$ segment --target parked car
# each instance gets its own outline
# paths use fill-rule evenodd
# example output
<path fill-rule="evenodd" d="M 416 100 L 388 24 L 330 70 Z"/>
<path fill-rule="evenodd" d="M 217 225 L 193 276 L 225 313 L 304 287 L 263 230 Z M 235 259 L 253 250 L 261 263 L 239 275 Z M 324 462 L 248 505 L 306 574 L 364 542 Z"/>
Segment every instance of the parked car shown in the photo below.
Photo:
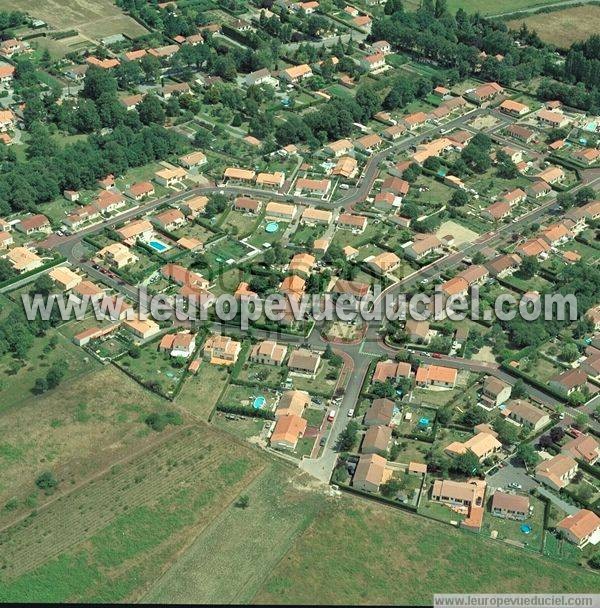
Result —
<path fill-rule="evenodd" d="M 333 409 L 329 411 L 327 418 L 328 421 L 331 422 L 335 419 L 336 414 L 336 410 L 334 409 Z"/>
<path fill-rule="evenodd" d="M 354 409 L 349 409 L 347 413 L 347 416 L 351 418 L 354 416 Z"/>
<path fill-rule="evenodd" d="M 441 354 L 436 352 L 437 353 L 433 353 L 432 356 L 433 358 L 440 359 L 442 358 L 442 355 Z"/>

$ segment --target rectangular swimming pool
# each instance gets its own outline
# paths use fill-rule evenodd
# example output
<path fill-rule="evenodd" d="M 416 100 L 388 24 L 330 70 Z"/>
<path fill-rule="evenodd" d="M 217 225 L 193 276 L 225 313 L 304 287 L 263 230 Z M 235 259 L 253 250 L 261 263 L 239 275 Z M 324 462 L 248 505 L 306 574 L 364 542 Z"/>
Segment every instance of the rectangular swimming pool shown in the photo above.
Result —
<path fill-rule="evenodd" d="M 166 244 L 160 241 L 156 240 L 152 240 L 148 242 L 148 245 L 153 249 L 160 253 L 161 253 L 169 249 L 170 247 Z"/>

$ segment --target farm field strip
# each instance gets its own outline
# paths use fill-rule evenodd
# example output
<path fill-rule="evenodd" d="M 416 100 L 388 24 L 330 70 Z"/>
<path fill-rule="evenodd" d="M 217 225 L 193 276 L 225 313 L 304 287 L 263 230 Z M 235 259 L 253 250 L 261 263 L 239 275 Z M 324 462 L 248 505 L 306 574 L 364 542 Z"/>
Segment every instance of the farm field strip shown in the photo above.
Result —
<path fill-rule="evenodd" d="M 192 428 L 184 428 L 166 442 L 128 463 L 119 466 L 120 471 L 115 474 L 109 472 L 70 495 L 58 499 L 36 516 L 28 518 L 0 534 L 0 544 L 4 558 L 2 564 L 4 576 L 17 576 L 40 565 L 63 552 L 71 546 L 91 536 L 117 516 L 128 509 L 154 502 L 170 493 L 181 484 L 191 479 L 198 483 L 209 483 L 216 463 L 222 461 L 227 450 L 225 445 L 213 446 L 204 442 Z M 205 457 L 207 449 L 211 453 Z"/>

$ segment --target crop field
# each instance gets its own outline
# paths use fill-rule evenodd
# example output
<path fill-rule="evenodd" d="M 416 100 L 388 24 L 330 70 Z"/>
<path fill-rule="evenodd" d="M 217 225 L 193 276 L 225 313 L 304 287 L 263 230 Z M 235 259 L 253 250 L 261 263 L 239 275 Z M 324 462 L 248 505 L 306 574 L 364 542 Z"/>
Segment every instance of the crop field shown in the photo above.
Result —
<path fill-rule="evenodd" d="M 600 6 L 590 5 L 567 8 L 558 11 L 533 15 L 520 19 L 508 21 L 507 25 L 512 29 L 519 29 L 524 22 L 530 30 L 535 30 L 544 41 L 566 49 L 574 42 L 582 40 L 600 31 Z"/>
<path fill-rule="evenodd" d="M 265 466 L 259 453 L 231 441 L 224 441 L 221 433 L 203 425 L 180 428 L 173 433 L 166 433 L 160 444 L 109 471 L 66 496 L 60 496 L 44 509 L 0 533 L 1 555 L 0 601 L 24 601 L 57 602 L 65 601 L 108 602 L 135 598 L 154 580 L 191 538 L 219 514 Z"/>
<path fill-rule="evenodd" d="M 122 33 L 134 38 L 144 35 L 148 32 L 133 19 L 126 15 L 110 0 L 48 0 L 34 4 L 27 0 L 4 0 L 2 4 L 3 10 L 18 10 L 27 12 L 33 17 L 41 19 L 57 30 L 77 30 L 86 37 L 95 40 L 114 34 Z"/>
<path fill-rule="evenodd" d="M 389 603 L 391 597 L 396 603 L 423 605 L 432 603 L 432 593 L 496 593 L 593 593 L 598 584 L 596 574 L 548 559 L 439 523 L 355 498 L 345 497 L 320 512 L 312 526 L 301 536 L 292 549 L 279 563 L 253 601 L 257 603 L 297 603 L 304 604 L 325 603 L 349 604 L 364 603 Z"/>
<path fill-rule="evenodd" d="M 35 490 L 34 479 L 42 470 L 51 470 L 60 481 L 60 488 L 66 489 L 94 474 L 118 460 L 156 442 L 159 435 L 151 431 L 142 420 L 150 413 L 164 410 L 164 402 L 110 365 L 97 372 L 89 373 L 67 381 L 41 396 L 30 396 L 24 401 L 5 410 L 0 418 L 0 508 L 0 528 L 28 509 L 28 501 L 41 504 L 45 499 L 44 494 Z M 5 508 L 9 499 L 13 504 L 11 509 Z"/>
<path fill-rule="evenodd" d="M 187 552 L 151 588 L 141 600 L 152 603 L 249 603 L 265 579 L 325 504 L 325 499 L 321 493 L 310 487 L 307 477 L 283 464 L 274 463 L 243 492 L 249 497 L 249 505 L 246 510 L 231 505 L 199 535 Z M 265 526 L 268 521 L 268 533 Z"/>

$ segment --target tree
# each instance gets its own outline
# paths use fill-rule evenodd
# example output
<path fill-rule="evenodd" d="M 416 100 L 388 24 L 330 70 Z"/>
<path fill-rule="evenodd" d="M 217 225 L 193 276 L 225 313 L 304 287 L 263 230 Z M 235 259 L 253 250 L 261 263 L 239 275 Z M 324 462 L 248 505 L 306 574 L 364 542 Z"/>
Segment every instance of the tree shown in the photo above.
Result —
<path fill-rule="evenodd" d="M 165 121 L 166 115 L 165 111 L 160 101 L 156 95 L 148 94 L 144 98 L 137 106 L 139 117 L 142 123 L 146 125 L 154 123 L 162 125 Z"/>
<path fill-rule="evenodd" d="M 576 415 L 576 416 L 574 420 L 574 426 L 579 429 L 582 430 L 586 428 L 589 421 L 589 419 L 588 415 L 582 412 L 581 412 Z"/>
<path fill-rule="evenodd" d="M 576 344 L 572 342 L 562 344 L 560 351 L 560 358 L 566 362 L 571 363 L 579 358 L 580 354 L 579 350 Z"/>
<path fill-rule="evenodd" d="M 352 449 L 356 442 L 359 425 L 356 421 L 350 421 L 347 426 L 340 434 L 337 441 L 337 447 L 338 451 L 348 451 Z"/>
<path fill-rule="evenodd" d="M 384 398 L 393 398 L 395 395 L 395 389 L 392 383 L 388 380 L 384 381 L 386 382 L 375 381 L 371 387 L 371 393 L 377 397 Z"/>
<path fill-rule="evenodd" d="M 519 272 L 520 276 L 526 279 L 529 279 L 536 275 L 540 268 L 540 264 L 536 256 L 526 256 L 523 260 Z"/>
<path fill-rule="evenodd" d="M 43 274 L 34 282 L 33 289 L 30 293 L 43 295 L 43 297 L 47 297 L 54 289 L 54 284 L 51 278 L 47 274 Z"/>
<path fill-rule="evenodd" d="M 498 433 L 498 439 L 505 445 L 513 445 L 518 442 L 519 432 L 519 428 L 505 420 L 498 418 L 494 421 L 493 426 L 494 430 Z"/>
<path fill-rule="evenodd" d="M 480 469 L 480 465 L 478 457 L 470 450 L 468 450 L 464 453 L 456 456 L 452 459 L 450 466 L 450 470 L 458 474 L 468 476 L 474 475 L 478 473 Z"/>
<path fill-rule="evenodd" d="M 525 398 L 528 394 L 526 386 L 523 380 L 520 378 L 516 380 L 516 381 L 512 388 L 512 398 L 518 399 Z"/>
<path fill-rule="evenodd" d="M 453 411 L 452 406 L 446 405 L 441 408 L 437 410 L 436 421 L 438 424 L 444 427 L 452 420 Z"/>
<path fill-rule="evenodd" d="M 67 366 L 66 362 L 63 360 L 59 360 L 54 363 L 50 368 L 46 376 L 46 381 L 49 389 L 57 387 L 60 383 L 66 372 Z"/>
<path fill-rule="evenodd" d="M 600 551 L 598 551 L 592 556 L 588 562 L 591 567 L 595 569 L 600 569 Z"/>
<path fill-rule="evenodd" d="M 58 485 L 58 481 L 52 472 L 46 471 L 40 474 L 36 479 L 35 483 L 38 488 L 43 490 L 48 495 L 52 494 Z"/>
<path fill-rule="evenodd" d="M 390 478 L 386 483 L 381 485 L 380 490 L 381 494 L 387 498 L 391 498 L 395 497 L 402 488 L 402 484 L 400 480 L 395 478 Z"/>
<path fill-rule="evenodd" d="M 33 392 L 36 394 L 41 394 L 47 391 L 48 387 L 47 382 L 45 378 L 37 378 L 34 385 Z"/>
<path fill-rule="evenodd" d="M 250 503 L 250 499 L 248 495 L 241 495 L 238 499 L 235 504 L 235 506 L 242 509 L 246 509 L 249 505 Z"/>
<path fill-rule="evenodd" d="M 561 441 L 565 435 L 565 432 L 563 427 L 559 426 L 554 426 L 550 431 L 550 436 L 555 444 Z"/>
<path fill-rule="evenodd" d="M 535 450 L 533 446 L 529 443 L 521 443 L 518 447 L 516 451 L 517 458 L 529 469 L 533 468 L 538 464 L 540 460 L 540 456 Z"/>
<path fill-rule="evenodd" d="M 468 194 L 463 189 L 459 189 L 454 191 L 449 201 L 450 205 L 457 207 L 461 207 L 465 205 L 469 202 L 470 198 Z"/>
<path fill-rule="evenodd" d="M 575 199 L 578 205 L 584 205 L 590 201 L 595 199 L 596 194 L 594 189 L 590 186 L 585 186 L 578 191 L 575 196 Z"/>

